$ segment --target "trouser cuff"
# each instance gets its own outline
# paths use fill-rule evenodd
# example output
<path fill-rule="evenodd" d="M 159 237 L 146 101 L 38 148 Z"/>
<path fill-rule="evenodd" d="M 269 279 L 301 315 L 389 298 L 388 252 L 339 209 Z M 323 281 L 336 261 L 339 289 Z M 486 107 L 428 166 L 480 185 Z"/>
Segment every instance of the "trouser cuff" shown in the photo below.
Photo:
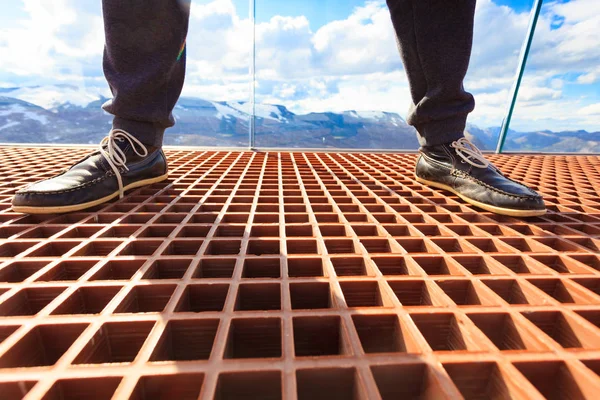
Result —
<path fill-rule="evenodd" d="M 164 136 L 165 128 L 155 123 L 130 120 L 118 117 L 115 117 L 113 121 L 113 129 L 121 129 L 126 131 L 146 145 L 157 147 L 162 147 L 163 138 Z"/>
<path fill-rule="evenodd" d="M 418 139 L 421 146 L 434 146 L 454 141 L 464 137 L 464 133 L 466 122 L 464 118 L 458 118 L 454 119 L 449 119 L 437 121 L 433 121 L 415 126 L 418 133 Z"/>

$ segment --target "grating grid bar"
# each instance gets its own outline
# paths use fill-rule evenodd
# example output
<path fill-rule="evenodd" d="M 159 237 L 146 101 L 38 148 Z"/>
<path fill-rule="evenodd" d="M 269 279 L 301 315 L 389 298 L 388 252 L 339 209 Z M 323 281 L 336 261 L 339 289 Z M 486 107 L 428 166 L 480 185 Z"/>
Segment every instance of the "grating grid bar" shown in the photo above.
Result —
<path fill-rule="evenodd" d="M 550 210 L 546 216 L 524 220 L 481 212 L 453 195 L 418 184 L 412 174 L 415 154 L 202 151 L 168 150 L 170 181 L 131 191 L 124 199 L 69 215 L 27 216 L 10 211 L 10 198 L 19 187 L 51 176 L 86 153 L 87 149 L 0 147 L 0 189 L 0 392 L 9 399 L 129 398 L 236 399 L 246 396 L 293 399 L 346 398 L 365 399 L 431 396 L 435 398 L 537 398 L 552 397 L 593 398 L 600 385 L 600 158 L 596 156 L 490 155 L 490 159 L 511 177 L 542 191 Z"/>

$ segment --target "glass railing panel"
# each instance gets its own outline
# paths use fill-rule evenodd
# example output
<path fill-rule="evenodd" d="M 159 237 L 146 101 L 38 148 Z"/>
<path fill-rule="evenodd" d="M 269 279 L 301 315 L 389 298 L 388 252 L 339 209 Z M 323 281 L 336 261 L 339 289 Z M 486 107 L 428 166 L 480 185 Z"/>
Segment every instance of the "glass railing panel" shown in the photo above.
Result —
<path fill-rule="evenodd" d="M 101 2 L 96 0 L 79 1 L 4 2 L 0 14 L 0 142 L 97 144 L 109 130 L 112 118 L 99 107 L 112 96 L 101 69 L 104 35 Z M 231 146 L 248 146 L 250 85 L 251 79 L 249 72 L 252 27 L 247 0 L 194 0 L 192 4 L 189 33 L 187 43 L 187 73 L 182 95 L 173 111 L 178 124 L 166 132 L 164 143 L 170 145 Z"/>
<path fill-rule="evenodd" d="M 600 21 L 600 3 L 593 0 L 573 0 L 569 1 L 545 1 L 537 24 L 530 54 L 527 62 L 512 119 L 503 150 L 509 152 L 519 151 L 528 152 L 600 152 L 600 36 L 597 31 Z"/>
<path fill-rule="evenodd" d="M 255 138 L 257 147 L 408 149 L 419 148 L 414 129 L 406 124 L 405 118 L 411 102 L 408 83 L 398 53 L 393 27 L 385 1 L 338 0 L 291 2 L 256 0 L 256 121 Z M 466 134 L 485 149 L 494 149 L 501 124 L 525 32 L 533 0 L 480 0 L 477 5 L 472 59 L 464 86 L 475 95 L 477 106 L 469 118 Z"/>

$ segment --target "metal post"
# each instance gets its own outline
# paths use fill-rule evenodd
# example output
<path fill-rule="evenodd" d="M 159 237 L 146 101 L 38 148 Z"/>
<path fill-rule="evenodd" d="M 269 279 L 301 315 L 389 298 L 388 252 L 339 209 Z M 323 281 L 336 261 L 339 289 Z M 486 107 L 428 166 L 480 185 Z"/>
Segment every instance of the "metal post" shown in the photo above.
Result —
<path fill-rule="evenodd" d="M 509 128 L 511 120 L 525 68 L 535 31 L 543 0 L 535 0 L 531 13 L 526 40 L 524 42 L 521 51 L 515 79 L 512 89 L 508 108 L 504 119 L 502 125 L 497 144 L 496 153 L 502 153 L 506 138 L 507 132 Z"/>
<path fill-rule="evenodd" d="M 255 87 L 256 83 L 255 79 L 256 61 L 256 35 L 255 12 L 255 0 L 249 0 L 249 9 L 250 19 L 252 26 L 251 42 L 250 61 L 250 79 L 251 83 L 250 90 L 250 112 L 251 114 L 249 120 L 249 148 L 252 149 L 255 147 L 255 113 L 256 109 L 255 104 Z"/>

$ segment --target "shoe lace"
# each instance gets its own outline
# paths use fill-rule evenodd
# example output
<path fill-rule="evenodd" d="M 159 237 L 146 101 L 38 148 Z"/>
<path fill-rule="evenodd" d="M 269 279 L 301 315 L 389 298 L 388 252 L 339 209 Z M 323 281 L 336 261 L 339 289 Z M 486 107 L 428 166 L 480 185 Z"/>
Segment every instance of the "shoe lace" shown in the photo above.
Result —
<path fill-rule="evenodd" d="M 112 129 L 109 134 L 100 142 L 99 149 L 100 154 L 104 157 L 115 174 L 117 178 L 119 189 L 119 198 L 124 198 L 124 189 L 120 168 L 121 168 L 128 172 L 129 169 L 126 164 L 127 160 L 125 153 L 117 144 L 116 142 L 122 142 L 126 140 L 130 143 L 133 150 L 138 156 L 143 157 L 148 156 L 148 150 L 141 142 L 129 133 L 120 129 Z"/>
<path fill-rule="evenodd" d="M 491 163 L 485 158 L 483 154 L 471 141 L 464 137 L 460 139 L 451 143 L 450 146 L 455 149 L 457 154 L 466 162 L 476 167 L 481 168 L 487 168 Z"/>

